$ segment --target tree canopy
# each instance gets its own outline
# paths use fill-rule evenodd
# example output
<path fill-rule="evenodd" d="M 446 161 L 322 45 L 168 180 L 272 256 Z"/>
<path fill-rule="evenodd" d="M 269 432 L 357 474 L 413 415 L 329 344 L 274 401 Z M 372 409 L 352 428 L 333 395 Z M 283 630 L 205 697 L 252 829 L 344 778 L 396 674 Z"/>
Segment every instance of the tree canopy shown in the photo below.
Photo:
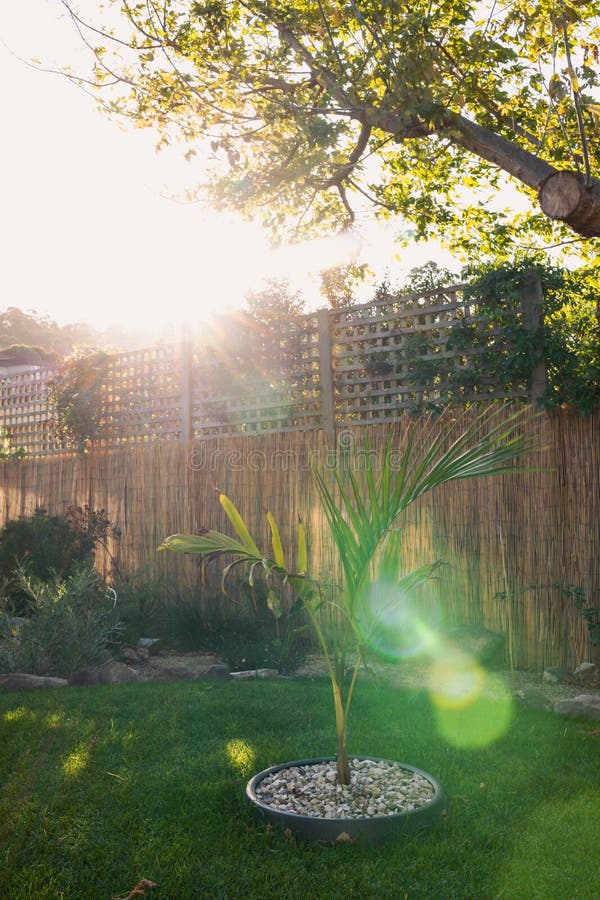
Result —
<path fill-rule="evenodd" d="M 72 352 L 75 346 L 90 343 L 94 338 L 94 333 L 91 327 L 81 323 L 60 326 L 47 315 L 33 310 L 25 311 L 13 306 L 9 306 L 0 311 L 0 350 L 5 355 L 28 349 L 37 351 L 47 361 L 54 361 Z"/>
<path fill-rule="evenodd" d="M 183 138 L 190 161 L 203 141 L 209 144 L 214 164 L 206 182 L 215 203 L 260 216 L 275 230 L 285 231 L 293 221 L 297 235 L 316 227 L 347 225 L 370 203 L 381 214 L 404 217 L 411 237 L 451 236 L 454 246 L 501 249 L 517 236 L 526 246 L 600 236 L 600 105 L 598 101 L 600 42 L 597 0 L 483 0 L 301 0 L 292 4 L 284 0 L 112 0 L 126 24 L 109 18 L 88 29 L 67 0 L 62 0 L 94 55 L 93 72 L 79 82 L 109 89 L 104 101 L 110 111 L 130 117 L 136 126 L 156 128 L 162 145 Z M 507 211 L 499 197 L 508 178 L 526 197 Z"/>
<path fill-rule="evenodd" d="M 245 298 L 245 310 L 256 319 L 267 322 L 276 322 L 282 318 L 302 314 L 305 310 L 305 302 L 300 291 L 293 288 L 287 279 L 279 277 L 271 277 L 266 280 L 262 289 L 248 292 Z"/>

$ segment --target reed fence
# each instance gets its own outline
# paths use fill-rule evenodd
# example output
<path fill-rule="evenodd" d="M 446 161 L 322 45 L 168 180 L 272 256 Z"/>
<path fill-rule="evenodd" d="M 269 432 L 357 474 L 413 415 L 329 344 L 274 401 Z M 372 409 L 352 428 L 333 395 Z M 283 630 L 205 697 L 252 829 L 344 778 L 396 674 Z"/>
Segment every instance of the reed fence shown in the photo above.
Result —
<path fill-rule="evenodd" d="M 516 665 L 537 669 L 549 664 L 572 665 L 593 654 L 588 632 L 568 585 L 582 588 L 591 604 L 597 606 L 600 587 L 600 451 L 598 411 L 584 418 L 563 409 L 536 415 L 532 407 L 526 423 L 541 449 L 533 461 L 536 470 L 499 478 L 467 481 L 444 486 L 412 507 L 404 525 L 407 566 L 441 559 L 447 562 L 426 601 L 428 617 L 450 623 L 472 623 L 503 631 L 512 630 Z M 175 532 L 228 527 L 216 498 L 215 484 L 233 498 L 250 525 L 269 545 L 264 512 L 268 508 L 283 525 L 283 540 L 289 544 L 299 514 L 307 524 L 313 566 L 324 578 L 337 578 L 327 531 L 309 467 L 313 455 L 325 469 L 349 449 L 362 453 L 367 430 L 371 453 L 381 454 L 388 430 L 386 424 L 339 427 L 335 447 L 321 428 L 248 436 L 219 435 L 210 439 L 132 444 L 78 455 L 63 454 L 6 462 L 0 466 L 1 494 L 0 523 L 43 506 L 51 513 L 63 513 L 71 504 L 105 509 L 124 534 L 110 548 L 124 577 L 143 570 L 155 585 L 162 604 L 181 603 L 205 617 L 246 613 L 241 595 L 222 597 L 216 568 L 203 577 L 197 558 L 155 552 L 164 537 Z M 400 438 L 409 423 L 415 421 L 404 415 L 394 424 Z M 111 560 L 103 554 L 97 564 L 107 574 Z"/>
<path fill-rule="evenodd" d="M 216 319 L 197 344 L 166 345 L 110 356 L 99 392 L 100 423 L 91 445 L 103 448 L 178 441 L 322 429 L 332 443 L 337 429 L 350 425 L 386 422 L 412 409 L 453 400 L 462 403 L 483 399 L 535 399 L 544 389 L 543 371 L 533 379 L 521 378 L 501 385 L 481 371 L 480 359 L 486 354 L 496 357 L 509 355 L 512 349 L 504 329 L 481 319 L 478 300 L 460 285 L 425 293 L 386 297 L 364 305 L 335 310 L 325 310 L 264 325 L 243 314 Z M 73 449 L 57 432 L 47 390 L 57 371 L 40 367 L 0 378 L 0 425 L 12 448 L 23 448 L 29 456 L 41 456 Z M 539 323 L 539 291 L 524 292 L 519 307 L 509 312 L 535 331 Z M 458 326 L 482 331 L 477 345 L 458 347 L 455 339 Z"/>

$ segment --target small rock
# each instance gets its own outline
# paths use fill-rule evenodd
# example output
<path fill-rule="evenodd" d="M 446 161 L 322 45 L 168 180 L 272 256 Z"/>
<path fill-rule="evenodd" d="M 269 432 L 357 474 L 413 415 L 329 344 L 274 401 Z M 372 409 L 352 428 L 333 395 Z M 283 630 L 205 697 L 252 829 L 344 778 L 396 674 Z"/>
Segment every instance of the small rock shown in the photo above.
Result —
<path fill-rule="evenodd" d="M 571 680 L 571 675 L 567 670 L 561 667 L 549 667 L 544 670 L 542 678 L 543 681 L 550 684 L 567 683 Z"/>
<path fill-rule="evenodd" d="M 596 665 L 590 662 L 583 662 L 577 666 L 573 673 L 574 678 L 582 684 L 587 684 L 595 681 L 598 677 L 598 670 Z"/>
<path fill-rule="evenodd" d="M 559 701 L 554 705 L 554 710 L 557 714 L 572 717 L 600 720 L 600 695 L 588 694 L 580 694 L 573 698 Z"/>
<path fill-rule="evenodd" d="M 251 670 L 246 670 L 235 672 L 230 672 L 230 677 L 235 680 L 246 680 L 258 678 L 257 669 Z"/>
<path fill-rule="evenodd" d="M 56 687 L 63 687 L 68 684 L 67 680 L 63 678 L 47 676 L 43 676 L 21 673 L 0 674 L 0 689 L 7 690 L 17 690 Z"/>
<path fill-rule="evenodd" d="M 150 638 L 142 637 L 138 639 L 137 648 L 146 650 L 152 655 L 156 654 L 160 648 L 161 641 L 157 638 Z"/>
<path fill-rule="evenodd" d="M 139 680 L 139 675 L 135 670 L 123 663 L 113 660 L 109 660 L 100 666 L 92 668 L 80 670 L 69 677 L 69 684 L 79 686 L 109 684 L 117 684 L 133 682 Z"/>
<path fill-rule="evenodd" d="M 123 647 L 120 652 L 121 657 L 126 660 L 132 662 L 136 662 L 140 661 L 140 656 L 138 652 L 130 647 Z"/>
<path fill-rule="evenodd" d="M 150 656 L 150 651 L 146 648 L 138 647 L 136 652 L 138 657 L 140 661 L 147 661 Z"/>
<path fill-rule="evenodd" d="M 230 677 L 230 672 L 229 667 L 225 664 L 213 664 L 208 668 L 204 674 L 204 678 L 215 679 L 226 679 Z"/>
<path fill-rule="evenodd" d="M 263 679 L 270 679 L 277 678 L 279 674 L 278 670 L 273 668 L 261 668 L 256 670 L 256 677 Z"/>

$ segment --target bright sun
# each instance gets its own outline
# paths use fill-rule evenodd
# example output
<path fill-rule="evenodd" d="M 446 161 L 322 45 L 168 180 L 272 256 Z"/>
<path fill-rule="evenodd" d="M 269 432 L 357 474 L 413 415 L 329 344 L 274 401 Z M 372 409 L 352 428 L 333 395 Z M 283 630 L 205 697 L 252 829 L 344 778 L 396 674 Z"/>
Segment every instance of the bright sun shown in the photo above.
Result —
<path fill-rule="evenodd" d="M 164 330 L 205 321 L 211 314 L 242 306 L 247 292 L 260 289 L 268 277 L 284 277 L 303 295 L 310 309 L 321 304 L 318 273 L 323 269 L 350 263 L 367 263 L 381 277 L 395 258 L 393 223 L 388 231 L 368 225 L 360 232 L 328 237 L 273 251 L 259 226 L 172 199 L 199 182 L 201 164 L 185 162 L 180 144 L 155 154 L 156 136 L 147 131 L 123 130 L 97 111 L 93 99 L 66 81 L 23 64 L 38 57 L 51 69 L 72 63 L 77 70 L 83 44 L 62 15 L 59 3 L 31 0 L 27 3 L 7 6 L 0 46 L 0 79 L 11 86 L 3 106 L 8 138 L 0 144 L 0 165 L 4 174 L 0 236 L 3 252 L 0 287 L 5 304 L 48 315 L 60 323 L 86 322 L 100 329 L 114 325 L 155 338 Z M 407 252 L 406 270 L 432 256 L 430 251 L 415 254 L 414 248 Z M 96 5 L 95 0 L 81 0 L 87 11 Z"/>

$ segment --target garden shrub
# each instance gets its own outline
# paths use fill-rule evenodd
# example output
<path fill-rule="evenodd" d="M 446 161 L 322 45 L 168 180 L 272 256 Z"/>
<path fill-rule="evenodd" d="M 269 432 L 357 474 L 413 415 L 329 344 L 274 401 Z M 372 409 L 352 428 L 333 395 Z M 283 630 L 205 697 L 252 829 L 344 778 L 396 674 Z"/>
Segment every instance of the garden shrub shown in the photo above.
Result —
<path fill-rule="evenodd" d="M 63 362 L 48 386 L 48 397 L 54 412 L 54 429 L 56 434 L 63 439 L 68 446 L 73 447 L 80 452 L 86 451 L 101 427 L 103 411 L 103 387 L 109 368 L 109 356 L 104 352 L 94 352 L 86 356 L 75 356 Z"/>
<path fill-rule="evenodd" d="M 119 635 L 120 627 L 114 605 L 96 571 L 90 565 L 82 567 L 66 578 L 57 577 L 44 581 L 21 570 L 18 577 L 21 589 L 30 603 L 30 618 L 16 629 L 6 611 L 0 612 L 0 670 L 67 677 L 79 669 L 98 664 L 108 658 L 110 645 Z"/>
<path fill-rule="evenodd" d="M 274 668 L 285 674 L 293 672 L 306 656 L 310 642 L 305 614 L 298 604 L 289 606 L 277 617 L 261 599 L 262 585 L 258 576 L 253 587 L 236 582 L 237 609 L 219 611 L 218 599 L 206 609 L 185 600 L 168 608 L 170 641 L 181 650 L 196 650 L 203 649 L 216 652 L 233 670 L 260 668 Z"/>
<path fill-rule="evenodd" d="M 22 569 L 34 578 L 49 582 L 56 577 L 65 579 L 83 564 L 91 564 L 95 547 L 99 544 L 105 547 L 108 536 L 117 537 L 121 534 L 110 522 L 104 510 L 93 510 L 88 506 L 82 507 L 70 506 L 66 515 L 49 515 L 44 508 L 37 508 L 32 516 L 24 516 L 7 521 L 0 534 L 0 580 L 4 585 L 2 593 L 12 613 L 20 614 L 26 611 L 29 605 L 28 595 L 16 573 Z"/>

